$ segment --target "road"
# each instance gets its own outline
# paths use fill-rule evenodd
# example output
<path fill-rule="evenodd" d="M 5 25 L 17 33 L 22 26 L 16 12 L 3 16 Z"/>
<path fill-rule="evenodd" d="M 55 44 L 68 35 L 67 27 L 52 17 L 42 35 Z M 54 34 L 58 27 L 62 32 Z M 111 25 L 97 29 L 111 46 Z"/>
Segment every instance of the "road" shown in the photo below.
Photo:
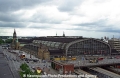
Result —
<path fill-rule="evenodd" d="M 13 72 L 14 71 L 12 71 L 10 66 L 11 64 L 10 65 L 6 57 L 7 56 L 5 56 L 1 46 L 0 47 L 0 78 L 20 78 L 18 77 L 20 76 L 16 77 L 15 73 L 14 75 Z"/>

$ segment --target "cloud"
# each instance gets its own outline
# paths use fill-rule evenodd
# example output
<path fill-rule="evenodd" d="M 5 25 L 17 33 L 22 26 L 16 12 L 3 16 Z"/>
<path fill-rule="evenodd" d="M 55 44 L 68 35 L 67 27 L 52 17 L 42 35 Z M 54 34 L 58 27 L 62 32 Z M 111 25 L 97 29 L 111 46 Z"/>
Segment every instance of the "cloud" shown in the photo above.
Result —
<path fill-rule="evenodd" d="M 4 28 L 2 27 L 7 28 L 25 28 L 26 26 L 26 24 L 21 22 L 8 22 L 10 23 L 4 22 L 0 22 L 0 27 Z"/>
<path fill-rule="evenodd" d="M 43 30 L 40 32 L 44 32 L 44 34 L 46 35 L 50 35 L 51 33 L 45 33 L 45 32 L 50 31 L 48 32 L 52 31 L 52 35 L 54 32 L 58 31 L 60 32 L 67 31 L 69 34 L 74 31 L 75 32 L 74 34 L 75 36 L 77 32 L 79 36 L 79 33 L 85 32 L 85 33 L 89 32 L 97 32 L 93 34 L 91 33 L 91 37 L 93 35 L 93 36 L 102 33 L 103 35 L 107 33 L 119 33 L 120 27 L 120 21 L 119 23 L 120 17 L 120 13 L 119 9 L 120 5 L 119 6 L 120 1 L 118 0 L 10 0 L 4 1 L 6 0 L 0 0 L 0 28 L 11 28 L 12 29 L 16 28 L 20 30 L 20 27 L 24 33 L 26 31 L 33 32 L 32 31 L 34 28 L 34 33 L 29 33 L 27 32 L 26 35 L 37 35 L 35 33 L 39 33 L 39 30 Z M 19 32 L 20 35 L 21 34 L 23 32 Z M 38 28 L 38 32 L 37 30 Z"/>
<path fill-rule="evenodd" d="M 90 22 L 86 23 L 74 24 L 73 23 L 73 28 L 67 28 L 67 30 L 73 30 L 80 31 L 78 30 L 86 31 L 90 31 L 99 32 L 103 32 L 116 33 L 120 33 L 120 28 L 116 27 L 115 29 L 115 25 L 109 24 L 108 25 L 108 20 L 107 19 L 103 19 L 105 20 L 101 20 L 92 22 L 88 23 Z"/>
<path fill-rule="evenodd" d="M 11 13 L 1 13 L 0 11 L 0 21 L 7 22 L 18 22 L 19 20 L 19 16 L 15 15 Z"/>
<path fill-rule="evenodd" d="M 76 6 L 80 5 L 83 1 L 84 0 L 61 0 L 61 2 L 58 8 L 60 10 L 58 11 L 65 12 L 73 11 Z"/>
<path fill-rule="evenodd" d="M 74 26 L 78 26 L 91 27 L 91 28 L 94 27 L 105 27 L 110 25 L 107 25 L 108 20 L 106 19 L 102 19 L 104 20 L 99 20 L 92 22 L 83 23 L 77 24 L 73 24 Z"/>
<path fill-rule="evenodd" d="M 10 0 L 4 1 L 6 0 L 0 0 L 0 11 L 5 12 L 9 12 L 10 10 L 10 12 L 22 9 L 32 8 L 37 5 L 40 4 L 50 1 L 48 0 Z"/>

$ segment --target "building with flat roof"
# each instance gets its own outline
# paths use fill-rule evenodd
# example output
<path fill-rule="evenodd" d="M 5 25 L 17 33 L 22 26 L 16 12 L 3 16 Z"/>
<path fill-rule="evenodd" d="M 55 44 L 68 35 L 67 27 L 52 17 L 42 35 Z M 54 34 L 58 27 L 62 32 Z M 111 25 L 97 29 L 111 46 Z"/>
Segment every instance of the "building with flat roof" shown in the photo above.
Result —
<path fill-rule="evenodd" d="M 108 42 L 110 45 L 112 50 L 112 54 L 118 55 L 119 53 L 120 55 L 120 39 L 114 38 L 112 38 L 108 40 Z"/>

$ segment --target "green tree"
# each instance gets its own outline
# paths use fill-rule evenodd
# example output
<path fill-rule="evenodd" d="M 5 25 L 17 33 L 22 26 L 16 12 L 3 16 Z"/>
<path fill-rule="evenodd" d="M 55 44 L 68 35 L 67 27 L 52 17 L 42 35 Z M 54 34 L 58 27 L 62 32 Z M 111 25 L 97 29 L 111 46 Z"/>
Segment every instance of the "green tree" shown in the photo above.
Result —
<path fill-rule="evenodd" d="M 23 70 L 19 72 L 21 73 L 20 74 L 22 78 L 23 78 L 23 74 L 28 75 L 26 74 L 31 74 L 32 76 L 33 73 L 30 69 L 28 65 L 25 63 L 23 64 L 19 67 Z"/>
<path fill-rule="evenodd" d="M 4 39 L 3 41 L 0 37 L 0 44 L 4 43 Z"/>
<path fill-rule="evenodd" d="M 5 43 L 12 43 L 12 39 L 7 39 L 6 41 L 5 39 Z"/>
<path fill-rule="evenodd" d="M 20 66 L 20 68 L 24 71 L 28 68 L 30 67 L 25 63 Z"/>

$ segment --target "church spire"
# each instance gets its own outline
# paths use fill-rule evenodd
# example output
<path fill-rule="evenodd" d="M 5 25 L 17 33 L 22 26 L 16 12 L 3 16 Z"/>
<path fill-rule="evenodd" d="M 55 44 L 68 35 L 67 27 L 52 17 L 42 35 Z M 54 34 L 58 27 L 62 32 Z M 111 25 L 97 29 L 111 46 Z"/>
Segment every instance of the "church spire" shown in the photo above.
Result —
<path fill-rule="evenodd" d="M 14 34 L 16 34 L 15 28 L 14 30 Z"/>
<path fill-rule="evenodd" d="M 13 38 L 14 38 L 18 37 L 16 35 L 16 32 L 14 28 Z"/>

